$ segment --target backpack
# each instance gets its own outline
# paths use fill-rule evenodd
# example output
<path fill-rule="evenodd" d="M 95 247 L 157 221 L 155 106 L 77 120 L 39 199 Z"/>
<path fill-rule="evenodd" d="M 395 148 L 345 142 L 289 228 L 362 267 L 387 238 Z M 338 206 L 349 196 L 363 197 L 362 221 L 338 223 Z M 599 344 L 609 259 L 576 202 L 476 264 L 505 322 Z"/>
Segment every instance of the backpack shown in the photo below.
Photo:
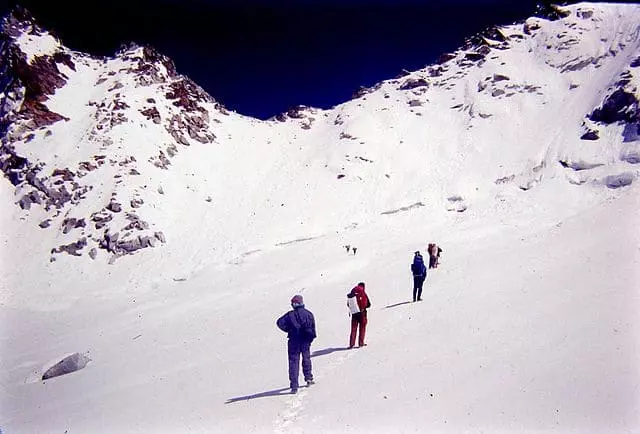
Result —
<path fill-rule="evenodd" d="M 349 309 L 351 314 L 355 314 L 360 312 L 360 309 L 357 302 L 357 298 L 355 294 L 351 293 L 350 292 L 347 296 L 347 305 Z"/>
<path fill-rule="evenodd" d="M 411 270 L 413 275 L 415 276 L 419 276 L 425 274 L 425 268 L 423 260 L 421 256 L 416 256 L 414 259 L 413 263 L 411 265 Z"/>
<path fill-rule="evenodd" d="M 297 315 L 295 311 L 289 311 L 289 318 L 293 327 L 295 331 L 294 333 L 299 339 L 310 342 L 314 340 L 315 338 L 313 331 L 310 326 L 301 324 Z"/>

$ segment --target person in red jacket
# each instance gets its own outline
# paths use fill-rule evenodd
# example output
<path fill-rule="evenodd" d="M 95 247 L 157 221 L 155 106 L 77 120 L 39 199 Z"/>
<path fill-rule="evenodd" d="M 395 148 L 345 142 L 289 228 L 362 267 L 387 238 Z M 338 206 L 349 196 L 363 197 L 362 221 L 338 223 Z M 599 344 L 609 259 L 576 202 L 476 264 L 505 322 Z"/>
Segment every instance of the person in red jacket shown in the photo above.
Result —
<path fill-rule="evenodd" d="M 365 291 L 365 283 L 360 281 L 351 291 L 347 296 L 349 298 L 355 297 L 359 311 L 351 314 L 351 331 L 350 335 L 349 348 L 353 348 L 355 344 L 356 336 L 359 327 L 358 343 L 360 347 L 366 346 L 365 339 L 367 320 L 367 310 L 371 305 L 370 300 Z"/>

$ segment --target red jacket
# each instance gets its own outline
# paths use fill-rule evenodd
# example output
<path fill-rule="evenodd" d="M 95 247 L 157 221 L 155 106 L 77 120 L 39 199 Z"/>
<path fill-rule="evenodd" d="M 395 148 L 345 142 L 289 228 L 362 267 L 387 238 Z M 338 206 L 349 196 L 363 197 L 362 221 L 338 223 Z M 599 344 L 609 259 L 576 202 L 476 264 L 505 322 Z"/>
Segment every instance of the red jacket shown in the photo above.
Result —
<path fill-rule="evenodd" d="M 367 308 L 371 306 L 369 298 L 365 291 L 364 287 L 360 285 L 356 285 L 351 291 L 352 294 L 355 294 L 357 301 L 359 307 L 361 312 L 366 310 Z"/>

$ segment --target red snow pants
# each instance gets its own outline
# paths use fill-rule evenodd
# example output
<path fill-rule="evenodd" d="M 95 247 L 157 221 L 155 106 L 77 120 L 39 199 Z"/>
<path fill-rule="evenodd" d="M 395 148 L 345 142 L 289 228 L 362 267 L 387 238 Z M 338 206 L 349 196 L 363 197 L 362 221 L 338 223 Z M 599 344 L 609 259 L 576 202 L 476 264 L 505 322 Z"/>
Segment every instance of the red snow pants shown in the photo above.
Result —
<path fill-rule="evenodd" d="M 352 348 L 355 344 L 356 336 L 359 327 L 359 333 L 358 346 L 365 346 L 365 336 L 367 321 L 367 311 L 365 311 L 353 314 L 351 318 L 351 329 L 349 345 Z"/>

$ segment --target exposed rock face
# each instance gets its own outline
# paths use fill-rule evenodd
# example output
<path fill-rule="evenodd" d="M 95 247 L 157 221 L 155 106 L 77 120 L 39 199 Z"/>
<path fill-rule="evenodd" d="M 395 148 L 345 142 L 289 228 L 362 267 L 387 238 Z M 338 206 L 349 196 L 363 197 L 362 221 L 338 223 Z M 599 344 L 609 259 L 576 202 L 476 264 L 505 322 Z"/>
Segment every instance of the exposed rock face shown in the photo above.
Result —
<path fill-rule="evenodd" d="M 147 119 L 152 120 L 154 123 L 159 124 L 161 123 L 161 119 L 160 114 L 156 107 L 155 106 L 140 111 Z"/>
<path fill-rule="evenodd" d="M 445 53 L 441 55 L 440 55 L 436 61 L 437 64 L 443 64 L 455 58 L 456 56 L 455 54 L 449 53 Z"/>
<path fill-rule="evenodd" d="M 55 91 L 65 85 L 67 78 L 60 70 L 60 64 L 75 71 L 75 65 L 69 54 L 59 50 L 50 55 L 36 55 L 29 61 L 27 56 L 12 39 L 24 32 L 39 35 L 43 33 L 28 12 L 22 8 L 17 7 L 1 22 L 2 30 L 0 34 L 0 94 L 5 94 L 4 98 L 0 98 L 0 124 L 6 125 L 0 131 L 5 131 L 6 126 L 16 117 L 28 121 L 26 131 L 36 129 L 67 118 L 50 111 L 44 103 Z M 22 105 L 16 110 L 16 105 L 21 99 Z M 12 114 L 13 109 L 17 112 Z"/>
<path fill-rule="evenodd" d="M 364 96 L 377 90 L 381 87 L 382 83 L 379 83 L 371 87 L 360 86 L 360 87 L 357 91 L 352 94 L 352 99 L 356 99 Z M 400 74 L 404 74 L 405 70 Z"/>
<path fill-rule="evenodd" d="M 101 143 L 103 151 L 115 144 L 111 130 L 129 122 L 135 110 L 150 123 L 168 131 L 177 143 L 189 145 L 191 140 L 201 143 L 210 143 L 216 138 L 210 129 L 210 111 L 212 107 L 221 113 L 228 114 L 219 104 L 191 80 L 178 75 L 171 60 L 150 47 L 139 47 L 134 44 L 123 46 L 117 54 L 119 69 L 109 68 L 110 59 L 93 57 L 69 51 L 50 33 L 41 29 L 25 9 L 18 7 L 3 20 L 0 35 L 0 170 L 16 188 L 16 205 L 27 211 L 37 205 L 49 213 L 48 218 L 38 220 L 37 225 L 42 230 L 55 230 L 66 236 L 77 235 L 70 244 L 68 239 L 51 250 L 53 262 L 57 253 L 81 257 L 85 247 L 90 247 L 89 256 L 96 260 L 100 247 L 119 257 L 166 241 L 162 232 L 129 210 L 143 209 L 144 201 L 140 196 L 117 201 L 115 192 L 104 208 L 84 216 L 64 217 L 93 190 L 94 186 L 84 182 L 89 172 L 102 172 L 104 168 L 115 168 L 118 172 L 114 176 L 116 186 L 124 181 L 123 177 L 138 176 L 143 170 L 135 158 L 114 159 L 104 155 L 96 155 L 69 167 L 51 168 L 47 162 L 33 161 L 19 153 L 24 144 L 38 137 L 51 137 L 52 129 L 43 133 L 42 128 L 70 119 L 49 109 L 47 105 L 59 89 L 63 88 L 72 74 L 79 73 L 78 67 L 91 70 L 98 74 L 94 86 L 102 86 L 104 94 L 102 100 L 87 102 L 95 121 L 83 140 Z M 133 108 L 125 93 L 132 84 L 137 87 L 162 86 L 163 91 L 153 93 L 158 97 L 145 99 L 146 106 Z M 149 163 L 167 168 L 177 152 L 176 144 L 164 142 L 156 160 L 148 159 Z M 174 109 L 166 120 L 159 110 L 160 104 Z M 32 41 L 24 49 L 21 41 Z"/>
<path fill-rule="evenodd" d="M 402 90 L 409 90 L 414 89 L 420 87 L 424 87 L 429 85 L 428 81 L 422 78 L 417 79 L 415 78 L 410 78 L 412 79 L 408 79 L 397 89 Z"/>
<path fill-rule="evenodd" d="M 631 123 L 640 122 L 640 117 L 639 102 L 634 94 L 623 89 L 617 89 L 612 94 L 607 97 L 601 107 L 596 109 L 589 117 L 593 122 L 601 122 L 605 124 L 611 124 L 617 122 Z"/>
<path fill-rule="evenodd" d="M 482 31 L 477 34 L 465 39 L 463 47 L 464 50 L 470 50 L 479 49 L 484 46 L 486 48 L 493 47 L 507 48 L 507 45 L 498 43 L 506 43 L 507 39 L 500 29 L 495 26 L 491 26 Z"/>
<path fill-rule="evenodd" d="M 56 249 L 52 249 L 52 253 L 60 253 L 64 252 L 74 256 L 81 256 L 80 250 L 84 249 L 87 245 L 87 239 L 88 238 L 84 237 L 79 240 L 73 243 L 68 244 L 60 246 Z"/>
<path fill-rule="evenodd" d="M 535 14 L 537 17 L 553 21 L 559 20 L 566 17 L 571 14 L 560 7 L 547 1 L 545 1 L 537 4 Z"/>

